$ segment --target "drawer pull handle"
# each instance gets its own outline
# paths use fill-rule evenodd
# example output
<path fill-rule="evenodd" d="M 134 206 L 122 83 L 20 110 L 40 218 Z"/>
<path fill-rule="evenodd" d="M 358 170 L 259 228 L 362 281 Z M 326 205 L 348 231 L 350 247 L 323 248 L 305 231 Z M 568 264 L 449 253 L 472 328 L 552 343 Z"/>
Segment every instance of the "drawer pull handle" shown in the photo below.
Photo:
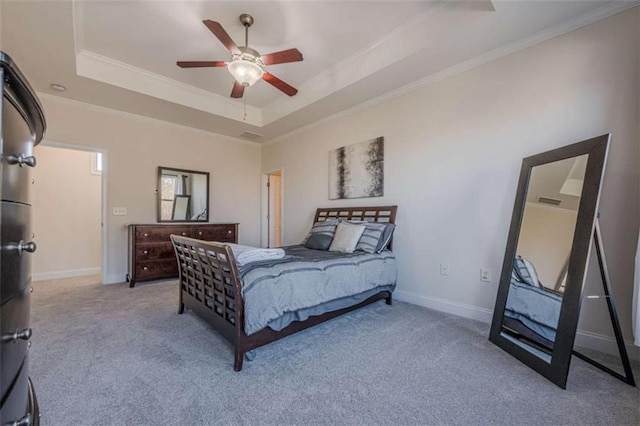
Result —
<path fill-rule="evenodd" d="M 9 334 L 5 334 L 2 339 L 4 341 L 10 341 L 15 342 L 20 339 L 23 340 L 28 340 L 31 338 L 32 334 L 32 329 L 30 328 L 26 328 L 20 332 L 17 331 L 13 333 Z"/>
<path fill-rule="evenodd" d="M 37 247 L 35 243 L 36 242 L 29 242 L 25 243 L 22 239 L 16 244 L 12 244 L 8 247 L 15 248 L 20 256 L 24 253 L 23 252 L 33 253 L 36 251 Z"/>
<path fill-rule="evenodd" d="M 182 236 L 186 236 L 186 232 L 182 232 L 182 234 L 181 232 Z"/>
<path fill-rule="evenodd" d="M 9 423 L 7 423 L 7 426 L 28 426 L 32 424 L 31 414 L 27 413 L 26 415 L 19 420 Z"/>
<path fill-rule="evenodd" d="M 144 233 L 143 236 L 146 237 L 148 236 L 148 233 Z"/>
<path fill-rule="evenodd" d="M 147 271 L 148 269 L 148 267 L 146 266 L 142 268 L 144 269 L 142 270 Z"/>
<path fill-rule="evenodd" d="M 231 234 L 232 232 L 232 230 L 228 230 L 228 234 Z"/>
<path fill-rule="evenodd" d="M 7 156 L 7 163 L 11 165 L 19 165 L 19 167 L 23 167 L 25 165 L 31 167 L 36 167 L 36 159 L 34 156 L 30 156 L 26 157 L 22 153 L 17 156 L 11 155 Z"/>
<path fill-rule="evenodd" d="M 148 254 L 148 250 L 144 250 L 143 253 L 144 254 L 146 254 L 144 255 Z"/>
<path fill-rule="evenodd" d="M 198 234 L 200 236 L 203 234 L 202 231 L 199 231 Z"/>

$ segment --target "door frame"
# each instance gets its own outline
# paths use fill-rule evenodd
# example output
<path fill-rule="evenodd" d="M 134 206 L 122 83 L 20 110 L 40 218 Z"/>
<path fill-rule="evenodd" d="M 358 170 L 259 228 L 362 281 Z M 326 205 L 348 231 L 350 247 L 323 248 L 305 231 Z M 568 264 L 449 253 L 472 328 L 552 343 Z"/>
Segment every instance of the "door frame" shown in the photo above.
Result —
<path fill-rule="evenodd" d="M 101 220 L 102 228 L 101 232 L 102 240 L 101 244 L 102 248 L 101 281 L 102 285 L 108 283 L 108 246 L 107 242 L 108 230 L 108 214 L 107 210 L 108 202 L 107 196 L 108 168 L 108 150 L 104 148 L 69 143 L 56 141 L 45 138 L 41 144 L 43 146 L 95 153 L 102 153 L 101 190 Z"/>
<path fill-rule="evenodd" d="M 274 169 L 262 172 L 261 179 L 261 211 L 260 215 L 261 231 L 261 241 L 260 246 L 264 248 L 269 247 L 269 222 L 268 218 L 269 210 L 269 190 L 267 184 L 269 180 L 269 175 L 279 172 L 281 180 L 280 209 L 281 216 L 280 239 L 283 243 L 285 234 L 283 225 L 285 221 L 284 202 L 284 174 L 285 172 L 283 167 L 280 168 Z"/>

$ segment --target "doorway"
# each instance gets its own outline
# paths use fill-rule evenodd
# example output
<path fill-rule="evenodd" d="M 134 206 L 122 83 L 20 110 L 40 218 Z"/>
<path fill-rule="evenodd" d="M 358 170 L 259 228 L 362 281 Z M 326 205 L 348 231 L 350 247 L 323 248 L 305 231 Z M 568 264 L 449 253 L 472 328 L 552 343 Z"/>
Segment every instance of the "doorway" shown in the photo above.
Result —
<path fill-rule="evenodd" d="M 261 247 L 278 247 L 282 246 L 283 234 L 282 224 L 283 220 L 283 169 L 271 171 L 263 174 L 263 199 L 262 242 Z"/>
<path fill-rule="evenodd" d="M 106 256 L 104 219 L 106 168 L 106 152 L 94 148 L 71 145 L 49 141 L 45 141 L 34 150 L 38 160 L 38 166 L 33 171 L 34 184 L 33 193 L 33 228 L 38 249 L 34 255 L 33 266 L 33 280 L 37 281 L 87 276 L 105 283 L 106 267 Z M 60 250 L 60 244 L 74 249 Z"/>

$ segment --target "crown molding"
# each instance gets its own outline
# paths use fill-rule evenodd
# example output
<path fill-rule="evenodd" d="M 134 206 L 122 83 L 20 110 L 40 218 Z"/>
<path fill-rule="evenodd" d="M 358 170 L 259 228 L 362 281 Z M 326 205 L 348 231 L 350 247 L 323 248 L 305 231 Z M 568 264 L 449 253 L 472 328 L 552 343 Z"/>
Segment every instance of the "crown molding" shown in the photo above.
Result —
<path fill-rule="evenodd" d="M 413 92 L 480 66 L 533 46 L 628 10 L 640 6 L 640 0 L 636 0 L 629 2 L 623 2 L 611 3 L 558 25 L 519 40 L 484 54 L 470 59 L 389 92 L 328 116 L 304 126 L 263 142 L 261 146 L 269 146 L 283 142 L 290 137 L 304 132 L 331 121 L 348 116 Z"/>
<path fill-rule="evenodd" d="M 185 106 L 237 121 L 260 127 L 262 114 L 260 109 L 247 105 L 247 119 L 243 121 L 244 113 L 244 107 L 241 103 L 229 100 L 225 97 L 207 91 L 166 77 L 116 60 L 84 49 L 76 57 L 76 75 L 92 79 Z"/>
<path fill-rule="evenodd" d="M 213 136 L 226 143 L 242 144 L 254 147 L 262 147 L 261 143 L 233 137 L 201 129 L 191 127 L 176 123 L 160 119 L 145 116 L 93 104 L 64 97 L 54 95 L 42 92 L 36 92 L 38 98 L 62 104 L 80 108 L 95 112 L 104 113 L 123 118 L 130 119 L 135 121 L 159 125 L 170 128 L 189 131 L 198 134 L 206 136 Z"/>

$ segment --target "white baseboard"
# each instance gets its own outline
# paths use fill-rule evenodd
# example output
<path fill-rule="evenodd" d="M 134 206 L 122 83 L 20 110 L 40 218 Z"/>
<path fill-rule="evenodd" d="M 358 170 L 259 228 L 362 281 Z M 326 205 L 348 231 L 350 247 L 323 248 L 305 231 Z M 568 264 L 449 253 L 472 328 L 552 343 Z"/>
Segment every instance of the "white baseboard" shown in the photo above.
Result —
<path fill-rule="evenodd" d="M 103 284 L 118 284 L 126 282 L 126 276 L 125 272 L 120 274 L 111 274 L 107 275 L 106 280 Z"/>
<path fill-rule="evenodd" d="M 100 266 L 95 268 L 87 268 L 81 269 L 60 271 L 40 273 L 32 273 L 32 281 L 40 281 L 58 279 L 75 277 L 95 275 L 99 275 L 101 272 Z"/>
<path fill-rule="evenodd" d="M 398 300 L 443 312 L 487 323 L 491 323 L 493 311 L 488 309 L 437 298 L 419 295 L 413 293 L 400 290 L 396 290 L 393 294 L 394 298 Z"/>
<path fill-rule="evenodd" d="M 394 298 L 398 300 L 466 318 L 488 323 L 492 322 L 493 311 L 488 309 L 437 298 L 419 295 L 413 293 L 400 290 L 394 291 Z M 579 330 L 576 335 L 575 344 L 587 348 L 608 354 L 617 355 L 617 346 L 614 338 L 606 336 Z M 625 344 L 630 360 L 640 361 L 640 347 L 636 346 L 630 341 L 626 341 Z"/>

